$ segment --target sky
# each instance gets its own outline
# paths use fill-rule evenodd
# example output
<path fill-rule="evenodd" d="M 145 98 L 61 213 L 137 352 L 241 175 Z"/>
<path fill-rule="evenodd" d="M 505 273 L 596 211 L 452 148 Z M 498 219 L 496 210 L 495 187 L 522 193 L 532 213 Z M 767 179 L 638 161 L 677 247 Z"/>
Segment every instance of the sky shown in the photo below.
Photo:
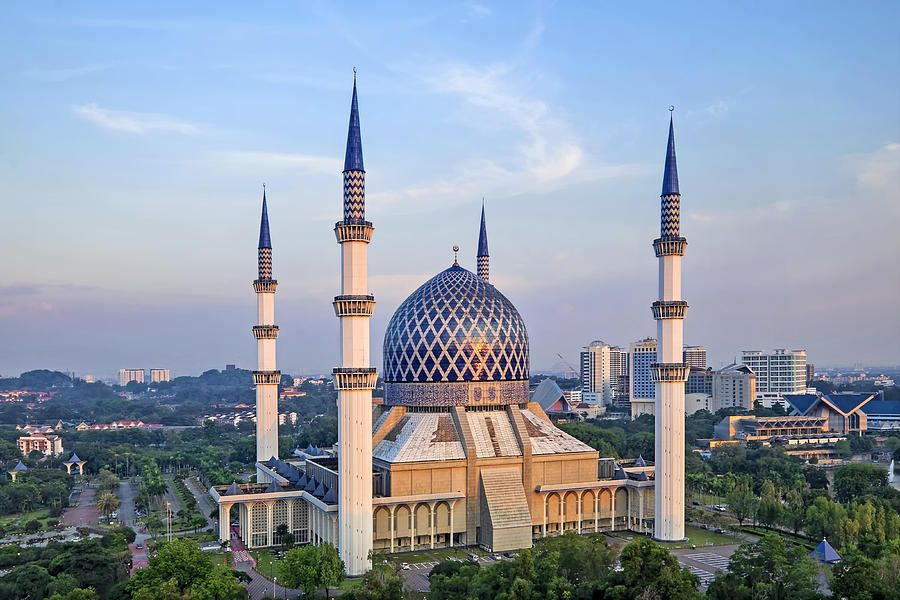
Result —
<path fill-rule="evenodd" d="M 359 101 L 367 182 L 367 217 L 376 227 L 369 253 L 370 288 L 377 301 L 371 336 L 373 366 L 380 366 L 384 328 L 397 306 L 418 286 L 453 262 L 452 245 L 460 245 L 460 263 L 473 271 L 482 198 L 488 221 L 492 282 L 517 306 L 529 330 L 532 372 L 561 368 L 559 353 L 574 365 L 581 347 L 598 338 L 620 346 L 656 333 L 649 306 L 657 297 L 657 260 L 650 245 L 659 232 L 659 198 L 669 114 L 673 104 L 682 204 L 682 233 L 690 242 L 684 259 L 685 343 L 707 347 L 711 367 L 731 362 L 743 349 L 804 348 L 815 365 L 900 364 L 900 274 L 900 4 L 895 2 L 623 3 L 618 2 L 420 2 L 416 3 L 57 2 L 5 3 L 0 10 L 0 334 L 0 375 L 44 367 L 110 378 L 118 368 L 170 368 L 175 376 L 233 364 L 252 369 L 256 358 L 254 280 L 262 183 L 266 183 L 274 253 L 279 368 L 293 374 L 327 373 L 338 361 L 338 325 L 330 301 L 340 290 L 340 251 L 331 229 L 341 214 L 342 162 L 346 140 L 353 66 L 358 69 Z"/>

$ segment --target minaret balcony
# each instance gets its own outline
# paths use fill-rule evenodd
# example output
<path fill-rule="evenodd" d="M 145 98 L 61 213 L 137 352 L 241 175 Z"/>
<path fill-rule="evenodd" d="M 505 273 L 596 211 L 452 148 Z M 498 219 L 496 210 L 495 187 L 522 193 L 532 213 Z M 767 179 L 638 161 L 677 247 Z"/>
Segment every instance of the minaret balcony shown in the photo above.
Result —
<path fill-rule="evenodd" d="M 281 372 L 276 370 L 277 371 L 253 371 L 254 384 L 258 385 L 274 385 L 280 384 L 281 378 Z"/>
<path fill-rule="evenodd" d="M 684 319 L 688 306 L 686 301 L 657 301 L 652 304 L 652 312 L 654 320 L 671 319 Z"/>
<path fill-rule="evenodd" d="M 336 223 L 334 229 L 337 241 L 339 243 L 351 241 L 360 241 L 370 243 L 374 229 L 372 223 L 367 221 L 345 220 Z"/>
<path fill-rule="evenodd" d="M 253 283 L 253 287 L 256 293 L 273 293 L 276 291 L 278 282 L 275 280 L 270 279 L 268 280 L 255 280 Z"/>
<path fill-rule="evenodd" d="M 374 367 L 341 367 L 333 369 L 334 386 L 336 390 L 371 390 L 376 387 L 377 379 L 377 373 Z"/>
<path fill-rule="evenodd" d="M 654 240 L 653 245 L 657 257 L 670 256 L 684 256 L 687 243 L 686 238 L 680 237 L 663 237 Z"/>
<path fill-rule="evenodd" d="M 253 334 L 257 340 L 264 339 L 276 339 L 279 331 L 279 327 L 274 325 L 253 326 Z"/>
<path fill-rule="evenodd" d="M 368 317 L 373 314 L 375 303 L 373 295 L 339 295 L 334 298 L 333 305 L 337 317 L 352 316 L 364 316 Z"/>
<path fill-rule="evenodd" d="M 686 382 L 689 374 L 689 367 L 684 363 L 652 363 L 650 366 L 651 375 L 654 382 Z"/>

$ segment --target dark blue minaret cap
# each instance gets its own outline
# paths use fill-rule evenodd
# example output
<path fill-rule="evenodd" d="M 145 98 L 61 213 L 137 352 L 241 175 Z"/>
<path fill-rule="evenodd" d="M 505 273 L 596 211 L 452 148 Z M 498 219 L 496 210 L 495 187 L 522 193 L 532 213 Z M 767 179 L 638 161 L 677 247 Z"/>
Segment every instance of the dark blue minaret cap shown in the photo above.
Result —
<path fill-rule="evenodd" d="M 482 208 L 480 229 L 477 257 L 485 256 L 489 256 L 488 247 L 488 241 L 487 237 L 484 204 L 483 204 Z"/>
<path fill-rule="evenodd" d="M 354 71 L 354 78 L 351 109 L 347 142 L 345 160 L 344 171 L 355 170 L 364 171 L 358 105 L 355 69 Z"/>
<path fill-rule="evenodd" d="M 670 124 L 668 138 L 666 159 L 665 160 L 665 168 L 661 195 L 663 196 L 676 194 L 680 196 L 675 149 L 673 121 L 670 115 Z"/>
<path fill-rule="evenodd" d="M 262 211 L 260 230 L 259 244 L 258 248 L 265 248 L 272 249 L 271 242 L 269 224 L 267 212 L 267 206 L 265 188 L 264 189 Z"/>

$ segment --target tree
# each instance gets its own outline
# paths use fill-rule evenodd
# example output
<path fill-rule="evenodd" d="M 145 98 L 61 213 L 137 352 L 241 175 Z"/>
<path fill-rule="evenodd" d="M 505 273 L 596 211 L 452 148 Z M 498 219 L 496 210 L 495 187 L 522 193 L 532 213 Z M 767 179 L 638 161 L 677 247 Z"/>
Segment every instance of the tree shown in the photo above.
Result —
<path fill-rule="evenodd" d="M 312 595 L 318 590 L 324 588 L 326 593 L 326 598 L 330 597 L 329 589 L 340 585 L 344 577 L 344 565 L 333 545 L 327 543 L 316 546 L 304 546 L 289 550 L 279 564 L 279 572 L 285 585 L 289 587 L 302 589 L 306 595 Z"/>
<path fill-rule="evenodd" d="M 35 533 L 41 529 L 41 522 L 35 519 L 32 519 L 25 523 L 24 529 L 26 533 Z"/>
<path fill-rule="evenodd" d="M 739 525 L 742 525 L 744 520 L 756 513 L 757 500 L 752 491 L 749 483 L 748 478 L 743 478 L 726 496 L 726 500 L 729 509 L 739 521 Z"/>
<path fill-rule="evenodd" d="M 820 496 L 807 508 L 805 530 L 808 535 L 814 539 L 831 538 L 834 546 L 840 545 L 838 537 L 841 519 L 847 516 L 846 511 L 840 504 L 836 503 L 829 498 Z"/>
<path fill-rule="evenodd" d="M 57 593 L 49 597 L 49 600 L 97 600 L 98 597 L 93 588 L 78 588 L 71 590 L 64 594 Z"/>
<path fill-rule="evenodd" d="M 755 543 L 743 543 L 730 558 L 728 574 L 720 573 L 710 586 L 706 596 L 713 600 L 734 600 L 756 598 L 765 598 L 769 600 L 815 600 L 818 596 L 816 578 L 817 568 L 804 547 L 797 545 L 788 545 L 778 534 L 768 533 Z"/>
<path fill-rule="evenodd" d="M 853 546 L 843 549 L 842 561 L 832 568 L 831 588 L 834 598 L 860 598 L 870 600 L 894 600 L 900 587 L 900 555 L 888 550 L 880 557 L 869 557 Z"/>
<path fill-rule="evenodd" d="M 758 513 L 758 519 L 764 526 L 767 530 L 779 521 L 783 508 L 780 496 L 771 480 L 766 479 L 763 484 L 759 504 Z"/>
<path fill-rule="evenodd" d="M 361 585 L 342 597 L 348 600 L 403 600 L 403 580 L 400 567 L 396 562 L 388 561 L 385 554 L 370 552 L 370 559 L 373 567 L 363 576 Z"/>
<path fill-rule="evenodd" d="M 887 472 L 884 468 L 868 464 L 855 464 L 841 467 L 835 472 L 833 488 L 836 500 L 842 503 L 848 503 L 873 489 L 888 487 Z"/>
<path fill-rule="evenodd" d="M 113 492 L 119 488 L 120 482 L 118 477 L 108 470 L 104 469 L 98 473 L 95 486 L 100 492 L 104 491 Z"/>
<path fill-rule="evenodd" d="M 32 563 L 17 567 L 2 579 L 10 579 L 19 593 L 19 598 L 44 598 L 46 595 L 46 590 L 51 579 L 47 569 L 36 564 Z"/>
<path fill-rule="evenodd" d="M 289 550 L 294 544 L 294 535 L 290 531 L 287 524 L 281 523 L 276 529 L 276 539 L 279 540 L 283 550 Z"/>
<path fill-rule="evenodd" d="M 834 448 L 834 453 L 839 457 L 845 459 L 851 457 L 853 453 L 851 448 L 850 443 L 847 439 L 841 439 L 835 443 Z"/>
<path fill-rule="evenodd" d="M 783 519 L 785 524 L 792 529 L 795 536 L 805 523 L 806 511 L 806 507 L 802 492 L 799 488 L 795 486 L 787 492 L 783 515 Z"/>
<path fill-rule="evenodd" d="M 696 589 L 700 582 L 699 577 L 682 568 L 675 557 L 664 548 L 647 538 L 639 538 L 625 546 L 620 556 L 621 571 L 614 572 L 611 579 L 613 586 L 611 590 L 613 597 L 634 598 L 641 594 L 662 599 L 675 600 L 692 600 L 702 597 Z"/>
<path fill-rule="evenodd" d="M 210 556 L 203 552 L 195 542 L 185 539 L 176 539 L 163 545 L 157 554 L 150 557 L 149 566 L 136 572 L 129 585 L 129 590 L 134 600 L 169 600 L 169 598 L 180 598 L 186 594 L 193 598 L 205 600 L 235 600 L 243 597 L 243 589 L 237 582 L 232 570 L 213 564 Z"/>
<path fill-rule="evenodd" d="M 95 503 L 99 512 L 107 517 L 118 509 L 120 504 L 118 499 L 112 492 L 102 492 Z"/>

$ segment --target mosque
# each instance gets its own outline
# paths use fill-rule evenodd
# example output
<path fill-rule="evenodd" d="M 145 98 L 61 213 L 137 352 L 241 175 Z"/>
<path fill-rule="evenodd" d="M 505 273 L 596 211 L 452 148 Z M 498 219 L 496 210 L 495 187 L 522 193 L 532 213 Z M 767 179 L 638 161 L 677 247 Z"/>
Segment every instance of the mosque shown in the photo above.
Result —
<path fill-rule="evenodd" d="M 297 543 L 330 543 L 336 545 L 351 577 L 367 571 L 369 550 L 392 552 L 475 545 L 497 552 L 530 547 L 534 540 L 568 531 L 587 532 L 626 530 L 653 533 L 656 508 L 654 467 L 641 461 L 625 467 L 557 428 L 529 394 L 529 343 L 525 323 L 512 302 L 490 283 L 487 227 L 482 207 L 475 273 L 455 262 L 417 288 L 395 311 L 386 330 L 383 348 L 384 403 L 372 405 L 377 370 L 369 365 L 369 319 L 376 303 L 367 286 L 367 245 L 372 240 L 373 224 L 365 220 L 365 184 L 356 82 L 354 77 L 343 184 L 343 218 L 333 228 L 342 253 L 342 293 L 334 298 L 335 315 L 340 319 L 341 365 L 333 370 L 338 396 L 339 439 L 336 456 L 308 453 L 288 459 L 278 458 L 277 429 L 278 372 L 275 363 L 274 295 L 278 284 L 274 279 L 267 206 L 264 192 L 260 232 L 258 278 L 253 284 L 258 297 L 259 324 L 252 329 L 258 341 L 259 366 L 254 375 L 257 393 L 257 483 L 212 487 L 210 493 L 219 506 L 220 540 L 228 543 L 235 535 L 250 549 L 280 544 L 279 527 L 285 524 Z M 674 176 L 674 144 L 670 130 L 665 181 Z M 671 188 L 664 197 L 664 226 L 672 226 Z M 231 528 L 232 514 L 236 514 L 238 526 Z"/>

